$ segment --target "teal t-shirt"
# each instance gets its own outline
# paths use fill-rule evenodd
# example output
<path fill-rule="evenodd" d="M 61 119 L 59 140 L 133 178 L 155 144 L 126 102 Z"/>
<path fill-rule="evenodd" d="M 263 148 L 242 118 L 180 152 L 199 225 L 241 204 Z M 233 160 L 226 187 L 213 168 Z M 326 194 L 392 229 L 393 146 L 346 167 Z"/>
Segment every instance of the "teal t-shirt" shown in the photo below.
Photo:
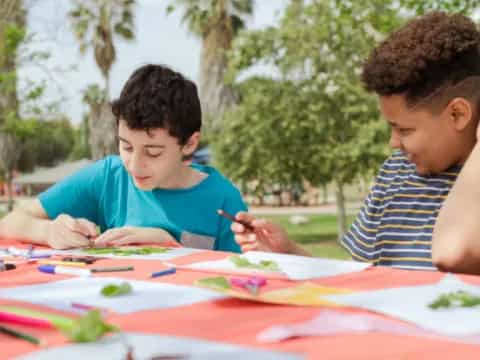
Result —
<path fill-rule="evenodd" d="M 156 189 L 149 191 L 140 190 L 134 184 L 131 177 L 125 169 L 119 156 L 109 156 L 81 170 L 51 187 L 39 195 L 39 200 L 51 220 L 63 213 L 76 218 L 85 218 L 99 225 L 102 232 L 108 229 L 127 226 L 140 227 L 154 227 L 166 230 L 179 242 L 188 247 L 201 248 L 226 251 L 241 252 L 230 229 L 231 222 L 217 214 L 217 209 L 222 209 L 233 214 L 247 209 L 237 188 L 228 180 L 212 167 L 197 165 L 192 165 L 196 170 L 209 174 L 201 182 L 188 189 Z"/>

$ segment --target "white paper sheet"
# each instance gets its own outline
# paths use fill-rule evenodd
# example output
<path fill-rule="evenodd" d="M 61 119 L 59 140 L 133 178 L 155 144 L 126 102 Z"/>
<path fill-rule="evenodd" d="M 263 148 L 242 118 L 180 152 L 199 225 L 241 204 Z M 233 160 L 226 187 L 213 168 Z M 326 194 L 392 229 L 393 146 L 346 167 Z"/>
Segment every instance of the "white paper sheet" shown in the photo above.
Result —
<path fill-rule="evenodd" d="M 150 360 L 162 356 L 171 355 L 170 359 L 175 359 L 174 355 L 184 355 L 177 359 L 200 360 L 242 360 L 246 359 L 265 360 L 302 360 L 303 356 L 295 354 L 264 350 L 229 344 L 184 337 L 153 335 L 137 333 L 125 333 L 125 342 L 133 348 L 133 360 Z M 126 360 L 126 347 L 120 334 L 117 334 L 94 343 L 78 344 L 72 344 L 35 352 L 16 358 L 20 360 L 56 360 L 60 359 L 77 360 Z"/>
<path fill-rule="evenodd" d="M 226 297 L 216 292 L 200 288 L 155 282 L 128 280 L 133 290 L 130 294 L 114 297 L 106 297 L 101 294 L 101 289 L 107 284 L 120 284 L 126 280 L 119 278 L 106 278 L 100 277 L 92 278 L 75 278 L 40 284 L 16 287 L 0 290 L 0 298 L 11 299 L 23 301 L 46 306 L 63 311 L 78 312 L 71 304 L 78 303 L 107 309 L 120 313 L 128 313 L 139 311 L 188 305 L 204 301 L 219 299 Z"/>
<path fill-rule="evenodd" d="M 270 327 L 258 334 L 257 340 L 261 342 L 278 342 L 293 338 L 315 336 L 332 336 L 340 334 L 349 333 L 382 332 L 397 335 L 412 336 L 464 343 L 475 344 L 480 344 L 480 336 L 448 336 L 420 328 L 412 324 L 404 323 L 372 313 L 361 313 L 355 314 L 329 310 L 322 310 L 319 314 L 312 319 L 299 323 L 281 325 L 281 324 Z"/>
<path fill-rule="evenodd" d="M 34 255 L 61 255 L 65 256 L 69 255 L 80 256 L 90 256 L 110 258 L 129 259 L 156 260 L 171 260 L 183 256 L 189 255 L 200 252 L 205 250 L 183 247 L 176 248 L 171 248 L 167 251 L 163 253 L 156 253 L 145 255 L 133 255 L 125 256 L 109 254 L 91 254 L 81 249 L 56 250 L 54 249 L 35 249 L 33 252 Z M 15 253 L 25 256 L 27 253 L 27 249 L 13 248 L 12 249 L 16 249 Z M 0 256 L 1 255 L 9 255 L 2 249 Z M 122 247 L 122 249 L 135 248 L 142 248 L 140 247 Z"/>
<path fill-rule="evenodd" d="M 276 262 L 280 268 L 280 272 L 267 272 L 255 269 L 241 268 L 237 267 L 231 260 L 227 259 L 195 263 L 186 266 L 193 269 L 215 271 L 227 273 L 263 273 L 267 278 L 270 273 L 277 276 L 283 275 L 292 280 L 304 280 L 332 276 L 361 271 L 372 265 L 368 263 L 362 263 L 354 261 L 346 261 L 326 259 L 274 253 L 251 251 L 239 256 L 247 259 L 251 262 L 257 264 L 262 260 L 271 260 Z"/>
<path fill-rule="evenodd" d="M 465 308 L 452 308 L 432 309 L 427 306 L 443 294 L 460 290 L 466 291 L 476 296 L 480 296 L 480 287 L 467 284 L 452 275 L 447 275 L 438 283 L 431 285 L 392 288 L 374 291 L 359 292 L 339 295 L 329 295 L 324 298 L 340 304 L 362 308 L 381 313 L 404 320 L 409 321 L 423 328 L 435 331 L 441 334 L 454 335 L 480 335 L 480 306 Z"/>

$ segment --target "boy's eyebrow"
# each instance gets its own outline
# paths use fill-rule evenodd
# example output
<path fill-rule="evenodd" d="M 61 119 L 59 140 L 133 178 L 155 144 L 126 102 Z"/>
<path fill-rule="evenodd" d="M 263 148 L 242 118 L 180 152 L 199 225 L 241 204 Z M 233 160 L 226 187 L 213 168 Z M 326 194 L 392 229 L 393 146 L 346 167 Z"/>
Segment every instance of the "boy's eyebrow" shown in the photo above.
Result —
<path fill-rule="evenodd" d="M 148 144 L 143 146 L 146 148 L 165 148 L 165 146 L 164 145 Z M 123 137 L 118 136 L 118 139 L 123 142 L 130 144 L 130 143 L 127 139 L 121 138 Z"/>
<path fill-rule="evenodd" d="M 150 144 L 152 145 L 144 145 L 145 148 L 165 148 L 165 146 L 163 145 L 156 145 Z"/>

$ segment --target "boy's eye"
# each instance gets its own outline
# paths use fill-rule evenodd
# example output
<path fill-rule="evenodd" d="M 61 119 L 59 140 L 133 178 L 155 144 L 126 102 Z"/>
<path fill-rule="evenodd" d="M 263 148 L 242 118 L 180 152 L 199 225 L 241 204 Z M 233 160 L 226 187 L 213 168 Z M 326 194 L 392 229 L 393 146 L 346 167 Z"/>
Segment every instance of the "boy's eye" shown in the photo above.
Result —
<path fill-rule="evenodd" d="M 400 134 L 405 135 L 406 135 L 412 132 L 412 129 L 400 129 L 398 130 Z"/>
<path fill-rule="evenodd" d="M 133 150 L 133 148 L 131 147 L 122 147 L 123 150 L 127 152 L 132 152 Z"/>
<path fill-rule="evenodd" d="M 150 158 L 151 157 L 155 158 L 161 156 L 162 154 L 162 152 L 156 153 L 152 152 L 148 152 L 147 150 L 147 154 Z"/>

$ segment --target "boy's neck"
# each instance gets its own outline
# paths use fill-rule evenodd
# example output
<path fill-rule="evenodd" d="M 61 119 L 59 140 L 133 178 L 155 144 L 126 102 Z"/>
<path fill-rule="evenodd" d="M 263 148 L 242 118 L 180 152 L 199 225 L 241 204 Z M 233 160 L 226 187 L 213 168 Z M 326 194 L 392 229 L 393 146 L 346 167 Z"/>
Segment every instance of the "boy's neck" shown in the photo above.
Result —
<path fill-rule="evenodd" d="M 198 184 L 206 178 L 208 174 L 197 170 L 189 166 L 182 165 L 179 169 L 178 173 L 170 178 L 170 181 L 164 184 L 160 184 L 157 188 L 166 189 L 187 189 L 192 187 Z"/>

